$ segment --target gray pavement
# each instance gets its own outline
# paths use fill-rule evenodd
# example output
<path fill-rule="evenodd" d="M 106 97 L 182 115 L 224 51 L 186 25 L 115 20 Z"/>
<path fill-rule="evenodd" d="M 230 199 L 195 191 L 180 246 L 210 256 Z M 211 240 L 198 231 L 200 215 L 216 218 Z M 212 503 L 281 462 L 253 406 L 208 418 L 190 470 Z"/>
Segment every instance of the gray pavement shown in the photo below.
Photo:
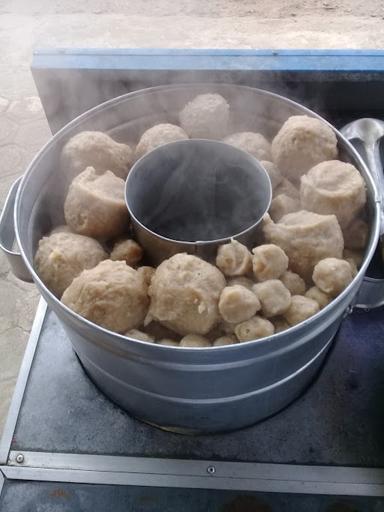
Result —
<path fill-rule="evenodd" d="M 0 126 L 0 208 L 13 181 L 22 173 L 35 153 L 48 139 L 50 134 L 29 69 L 33 47 L 113 47 L 276 48 L 384 48 L 384 33 L 382 29 L 384 10 L 383 2 L 376 0 L 285 0 L 275 0 L 269 3 L 262 0 L 215 0 L 208 2 L 193 0 L 131 0 L 85 0 L 81 3 L 76 0 L 2 0 L 0 4 Z M 0 433 L 6 414 L 38 299 L 38 295 L 33 285 L 20 282 L 11 275 L 5 258 L 0 253 Z"/>
<path fill-rule="evenodd" d="M 38 294 L 34 285 L 21 282 L 13 276 L 9 269 L 8 263 L 4 255 L 0 253 L 0 404 L 0 431 L 9 405 L 10 399 L 16 380 L 20 364 L 25 348 L 38 299 Z M 10 101 L 0 97 L 0 200 L 2 204 L 9 189 L 16 178 L 22 174 L 28 163 L 39 148 L 49 139 L 50 133 L 39 98 L 34 95 L 17 100 Z"/>

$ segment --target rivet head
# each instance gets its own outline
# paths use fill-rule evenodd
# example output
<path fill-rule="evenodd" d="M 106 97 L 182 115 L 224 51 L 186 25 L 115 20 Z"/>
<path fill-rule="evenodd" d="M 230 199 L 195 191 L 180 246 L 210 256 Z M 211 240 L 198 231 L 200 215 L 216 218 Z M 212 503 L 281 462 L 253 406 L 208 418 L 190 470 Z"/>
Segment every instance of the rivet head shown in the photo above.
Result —
<path fill-rule="evenodd" d="M 215 466 L 208 466 L 207 468 L 207 472 L 210 474 L 214 474 L 216 471 L 216 470 Z"/>
<path fill-rule="evenodd" d="M 16 462 L 20 464 L 24 462 L 24 455 L 20 453 L 18 454 L 17 454 L 16 458 Z"/>

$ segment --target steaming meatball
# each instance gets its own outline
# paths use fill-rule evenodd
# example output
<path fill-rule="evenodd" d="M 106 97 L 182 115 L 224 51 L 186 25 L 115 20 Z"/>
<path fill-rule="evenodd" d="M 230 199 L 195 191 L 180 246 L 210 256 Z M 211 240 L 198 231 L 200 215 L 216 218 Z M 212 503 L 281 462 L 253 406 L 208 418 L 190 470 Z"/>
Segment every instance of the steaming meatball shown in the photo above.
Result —
<path fill-rule="evenodd" d="M 84 131 L 74 136 L 67 142 L 62 151 L 61 158 L 61 168 L 72 177 L 73 177 L 84 171 L 88 167 L 93 167 L 97 173 L 103 173 L 108 170 L 113 172 L 117 176 L 124 178 L 126 177 L 133 161 L 133 153 L 132 148 L 128 145 L 115 142 L 110 136 L 104 133 L 95 131 Z"/>
<path fill-rule="evenodd" d="M 235 285 L 233 286 L 229 286 L 224 288 L 220 296 L 219 303 L 219 310 L 222 317 L 226 322 L 233 323 L 240 323 L 254 316 L 259 309 L 260 311 L 260 302 L 256 295 L 253 292 L 242 286 Z"/>
<path fill-rule="evenodd" d="M 280 194 L 273 199 L 270 206 L 269 213 L 272 219 L 277 223 L 284 215 L 298 211 L 301 207 L 299 199 L 295 199 L 285 194 Z"/>
<path fill-rule="evenodd" d="M 179 345 L 182 347 L 210 347 L 212 346 L 209 340 L 203 336 L 194 334 L 191 334 L 184 336 L 181 340 Z"/>
<path fill-rule="evenodd" d="M 125 204 L 124 195 L 124 181 L 120 178 L 116 177 L 112 172 L 108 171 L 101 175 L 97 174 L 94 168 L 88 167 L 85 171 L 78 175 L 71 183 L 64 205 L 64 213 L 67 224 L 77 233 L 97 238 L 105 239 L 117 237 L 123 233 L 127 228 L 128 224 L 128 211 Z"/>
<path fill-rule="evenodd" d="M 250 290 L 252 290 L 253 284 L 254 286 L 255 282 L 248 278 L 243 276 L 239 276 L 239 277 L 230 278 L 227 282 L 227 286 L 232 286 L 239 285 L 244 287 Z"/>
<path fill-rule="evenodd" d="M 274 332 L 274 326 L 270 321 L 265 319 L 260 316 L 256 315 L 250 319 L 235 326 L 235 334 L 238 340 L 241 342 L 249 341 L 259 339 L 268 336 L 272 335 Z"/>
<path fill-rule="evenodd" d="M 329 257 L 341 258 L 343 251 L 343 238 L 341 229 L 334 215 L 321 215 L 303 210 L 297 212 L 285 215 L 278 223 L 273 223 L 269 217 L 265 215 L 263 229 L 266 240 L 281 247 L 288 256 L 290 267 L 293 272 L 297 273 L 307 281 L 311 279 L 314 266 L 322 259 Z"/>
<path fill-rule="evenodd" d="M 85 270 L 77 277 L 73 281 L 65 291 L 62 297 L 62 302 L 71 309 L 85 318 L 103 327 L 119 333 L 124 333 L 132 329 L 136 329 L 143 323 L 148 307 L 147 287 L 142 277 L 137 271 L 120 261 L 104 260 L 91 270 Z"/>
<path fill-rule="evenodd" d="M 137 160 L 147 153 L 160 146 L 167 143 L 188 139 L 188 136 L 182 128 L 176 125 L 167 123 L 163 123 L 154 126 L 145 131 L 138 142 L 135 152 L 135 159 Z"/>
<path fill-rule="evenodd" d="M 253 254 L 252 260 L 253 266 L 253 273 L 258 281 L 264 281 L 278 278 L 288 269 L 288 258 L 284 251 L 279 246 L 272 244 L 265 244 L 257 247 L 252 250 Z"/>
<path fill-rule="evenodd" d="M 271 151 L 270 144 L 267 140 L 262 134 L 253 132 L 238 132 L 240 133 L 235 133 L 226 137 L 223 141 L 224 142 L 237 148 L 249 153 L 255 157 L 260 160 L 267 160 L 267 161 L 271 159 Z"/>
<path fill-rule="evenodd" d="M 268 174 L 271 182 L 272 188 L 274 189 L 281 183 L 283 178 L 280 172 L 273 162 L 269 161 L 264 161 L 264 160 L 260 162 L 263 167 L 264 167 Z"/>
<path fill-rule="evenodd" d="M 158 345 L 169 346 L 179 346 L 179 342 L 173 339 L 165 338 L 157 342 Z"/>
<path fill-rule="evenodd" d="M 213 346 L 222 346 L 231 345 L 237 343 L 238 343 L 238 341 L 234 335 L 226 335 L 218 338 L 213 342 Z"/>
<path fill-rule="evenodd" d="M 288 289 L 284 286 L 282 282 L 276 279 L 272 279 L 261 283 L 255 284 L 253 288 L 254 292 L 257 296 L 261 304 L 261 309 L 264 316 L 268 318 L 283 314 L 289 307 L 291 303 L 291 295 Z"/>
<path fill-rule="evenodd" d="M 143 256 L 143 251 L 141 247 L 138 243 L 131 239 L 126 239 L 118 241 L 114 245 L 112 251 L 110 255 L 111 260 L 118 260 L 125 261 L 127 265 L 132 266 L 137 265 Z"/>
<path fill-rule="evenodd" d="M 290 328 L 290 326 L 284 317 L 276 317 L 271 320 L 274 326 L 275 331 L 275 334 L 282 332 Z"/>
<path fill-rule="evenodd" d="M 304 115 L 290 117 L 283 125 L 278 133 L 273 139 L 271 149 L 274 162 L 286 177 L 294 181 L 298 180 L 300 176 L 317 164 L 326 160 L 332 160 L 337 158 L 337 141 L 336 136 L 332 129 L 324 122 L 318 119 L 309 117 Z"/>
<path fill-rule="evenodd" d="M 325 258 L 317 263 L 313 272 L 313 280 L 317 287 L 324 292 L 332 296 L 335 296 L 342 292 L 353 280 L 352 269 L 348 262 L 342 259 L 332 258 Z"/>
<path fill-rule="evenodd" d="M 186 104 L 179 115 L 180 123 L 182 127 L 189 136 L 193 138 L 205 138 L 220 139 L 227 134 L 230 116 L 228 103 L 221 95 L 209 93 L 196 96 L 193 100 Z"/>
<path fill-rule="evenodd" d="M 68 232 L 56 232 L 47 237 L 43 237 L 39 242 L 34 261 L 36 270 L 40 278 L 52 293 L 59 297 L 63 294 L 64 290 L 70 285 L 74 278 L 80 274 L 85 269 L 90 269 L 108 257 L 101 245 L 96 240 L 80 235 Z"/>
<path fill-rule="evenodd" d="M 298 324 L 316 314 L 320 309 L 318 302 L 310 298 L 303 296 L 299 295 L 295 295 L 291 297 L 291 304 L 283 316 L 291 326 Z"/>
<path fill-rule="evenodd" d="M 195 256 L 183 253 L 175 255 L 161 263 L 153 276 L 149 290 L 149 294 L 151 298 L 151 303 L 147 322 L 154 319 L 181 335 L 192 333 L 199 334 L 207 334 L 219 321 L 218 301 L 221 293 L 226 284 L 223 274 L 213 265 Z"/>
<path fill-rule="evenodd" d="M 235 240 L 230 240 L 232 241 L 219 247 L 216 259 L 216 266 L 227 276 L 242 276 L 250 272 L 252 268 L 252 256 L 247 247 Z"/>
<path fill-rule="evenodd" d="M 354 250 L 364 249 L 367 245 L 369 233 L 369 226 L 364 220 L 360 219 L 356 219 L 343 231 L 344 237 L 344 243 L 346 248 Z"/>
<path fill-rule="evenodd" d="M 125 333 L 125 336 L 132 338 L 137 340 L 150 342 L 152 343 L 155 341 L 153 337 L 142 331 L 135 329 L 131 329 Z"/>
<path fill-rule="evenodd" d="M 300 193 L 298 189 L 291 182 L 285 178 L 283 178 L 281 182 L 275 189 L 272 197 L 276 197 L 282 194 L 292 198 L 293 199 L 300 200 Z"/>
<path fill-rule="evenodd" d="M 332 298 L 331 296 L 327 294 L 322 291 L 316 286 L 313 286 L 315 287 L 311 287 L 305 294 L 305 297 L 309 298 L 316 301 L 319 305 L 321 309 L 323 308 L 331 302 Z"/>
<path fill-rule="evenodd" d="M 139 267 L 137 270 L 142 276 L 144 280 L 147 284 L 149 286 L 151 282 L 153 276 L 156 270 L 154 267 L 148 266 L 141 266 L 143 267 Z"/>
<path fill-rule="evenodd" d="M 307 210 L 322 214 L 335 214 L 341 227 L 347 227 L 366 202 L 366 194 L 364 181 L 358 170 L 351 164 L 335 160 L 323 162 L 315 166 L 306 174 L 302 176 L 301 181 L 300 195 L 302 207 Z"/>
<path fill-rule="evenodd" d="M 289 270 L 285 271 L 280 277 L 281 282 L 283 283 L 286 288 L 290 291 L 291 295 L 302 295 L 305 293 L 306 287 L 305 281 L 297 274 Z"/>

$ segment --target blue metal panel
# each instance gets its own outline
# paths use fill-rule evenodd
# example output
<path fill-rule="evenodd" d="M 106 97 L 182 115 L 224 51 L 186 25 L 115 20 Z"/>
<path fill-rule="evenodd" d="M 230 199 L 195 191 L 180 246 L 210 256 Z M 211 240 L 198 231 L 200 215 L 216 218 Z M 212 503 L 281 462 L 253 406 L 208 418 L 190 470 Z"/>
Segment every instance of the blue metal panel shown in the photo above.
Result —
<path fill-rule="evenodd" d="M 244 70 L 317 72 L 321 71 L 330 72 L 358 72 L 371 73 L 384 71 L 384 50 L 240 50 L 222 49 L 218 50 L 144 49 L 43 49 L 34 51 L 33 68 L 69 69 L 160 70 Z"/>

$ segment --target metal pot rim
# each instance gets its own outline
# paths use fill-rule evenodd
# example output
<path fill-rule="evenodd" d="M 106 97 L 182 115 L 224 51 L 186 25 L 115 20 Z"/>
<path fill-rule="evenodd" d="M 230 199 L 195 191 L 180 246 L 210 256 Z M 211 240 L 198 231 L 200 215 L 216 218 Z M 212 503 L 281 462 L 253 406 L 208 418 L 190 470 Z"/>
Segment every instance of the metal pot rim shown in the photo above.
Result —
<path fill-rule="evenodd" d="M 315 320 L 321 320 L 333 308 L 343 301 L 355 284 L 358 279 L 363 277 L 375 250 L 379 236 L 380 224 L 379 220 L 380 202 L 378 191 L 375 183 L 369 172 L 365 163 L 356 150 L 346 138 L 331 124 L 316 113 L 295 101 L 270 91 L 243 85 L 219 83 L 194 83 L 192 84 L 179 84 L 171 86 L 164 85 L 152 87 L 124 94 L 106 101 L 85 112 L 71 121 L 63 127 L 43 146 L 30 163 L 22 178 L 16 194 L 14 213 L 15 230 L 17 243 L 24 261 L 33 278 L 55 304 L 59 308 L 64 309 L 67 315 L 78 321 L 86 324 L 91 328 L 110 336 L 114 336 L 119 342 L 135 342 L 145 346 L 150 350 L 176 350 L 188 353 L 212 353 L 212 351 L 230 351 L 241 350 L 241 347 L 253 344 L 268 344 L 287 335 L 293 335 Z M 375 208 L 371 229 L 371 242 L 360 269 L 354 279 L 342 293 L 334 299 L 324 308 L 308 319 L 286 330 L 264 338 L 238 343 L 232 345 L 200 348 L 196 347 L 177 347 L 154 344 L 131 338 L 109 330 L 96 324 L 77 314 L 61 302 L 45 285 L 41 280 L 27 257 L 19 235 L 19 214 L 25 183 L 49 148 L 68 135 L 85 120 L 91 119 L 94 115 L 98 115 L 105 110 L 131 99 L 165 91 L 169 92 L 173 90 L 192 89 L 203 88 L 221 90 L 230 89 L 251 90 L 256 94 L 276 99 L 302 111 L 302 115 L 314 117 L 326 123 L 348 149 L 365 172 L 364 178 L 374 192 L 373 197 Z"/>

